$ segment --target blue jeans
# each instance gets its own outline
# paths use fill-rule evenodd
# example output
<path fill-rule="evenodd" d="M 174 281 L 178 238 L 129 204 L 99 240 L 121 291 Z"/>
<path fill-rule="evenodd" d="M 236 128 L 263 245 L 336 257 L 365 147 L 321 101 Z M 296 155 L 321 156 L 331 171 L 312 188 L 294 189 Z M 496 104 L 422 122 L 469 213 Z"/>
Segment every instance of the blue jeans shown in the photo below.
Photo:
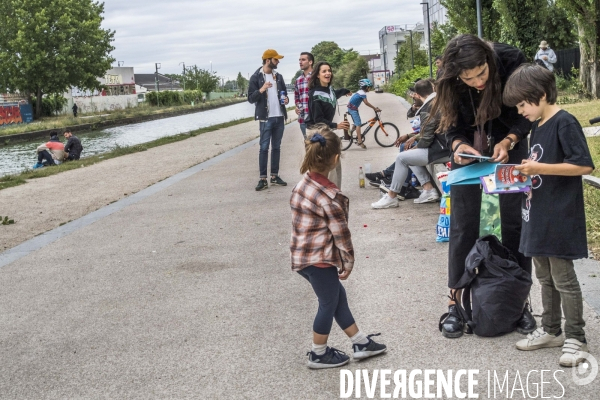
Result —
<path fill-rule="evenodd" d="M 349 308 L 345 288 L 341 283 L 338 276 L 337 268 L 333 267 L 325 268 L 321 268 L 313 266 L 309 266 L 297 272 L 308 281 L 309 281 L 318 299 L 319 307 L 313 325 L 313 331 L 318 334 L 323 335 L 329 335 L 334 318 L 343 331 L 355 323 L 354 319 Z"/>
<path fill-rule="evenodd" d="M 383 171 L 384 176 L 389 179 L 393 178 L 393 174 L 395 169 L 396 163 L 394 162 L 387 168 Z M 409 167 L 409 172 L 407 176 L 403 185 L 404 187 L 408 187 L 411 183 L 412 175 L 413 171 Z M 399 152 L 403 152 L 405 149 L 405 143 L 402 143 L 399 148 Z"/>
<path fill-rule="evenodd" d="M 304 123 L 300 123 L 300 128 L 304 138 L 305 139 L 307 138 L 306 133 L 306 124 Z"/>
<path fill-rule="evenodd" d="M 267 169 L 269 146 L 271 144 L 271 176 L 277 176 L 278 174 L 280 158 L 280 147 L 284 130 L 284 116 L 280 117 L 273 117 L 264 122 L 260 121 L 260 143 L 259 160 L 260 178 L 267 178 Z"/>

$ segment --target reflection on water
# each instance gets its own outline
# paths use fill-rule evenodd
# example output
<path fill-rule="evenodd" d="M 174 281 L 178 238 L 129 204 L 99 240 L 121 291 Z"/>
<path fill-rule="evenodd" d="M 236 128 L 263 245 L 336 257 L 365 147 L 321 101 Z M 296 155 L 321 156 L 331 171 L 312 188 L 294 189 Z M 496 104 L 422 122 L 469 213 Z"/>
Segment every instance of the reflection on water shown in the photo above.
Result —
<path fill-rule="evenodd" d="M 233 105 L 207 111 L 135 124 L 121 126 L 93 132 L 77 134 L 84 147 L 83 158 L 109 151 L 116 146 L 128 146 L 148 142 L 163 137 L 191 131 L 197 129 L 253 116 L 255 107 L 247 101 Z M 37 159 L 35 150 L 44 140 L 37 141 L 0 147 L 0 176 L 18 173 L 33 166 Z M 290 105 L 293 105 L 293 95 L 290 95 Z M 64 138 L 60 138 L 65 142 Z"/>

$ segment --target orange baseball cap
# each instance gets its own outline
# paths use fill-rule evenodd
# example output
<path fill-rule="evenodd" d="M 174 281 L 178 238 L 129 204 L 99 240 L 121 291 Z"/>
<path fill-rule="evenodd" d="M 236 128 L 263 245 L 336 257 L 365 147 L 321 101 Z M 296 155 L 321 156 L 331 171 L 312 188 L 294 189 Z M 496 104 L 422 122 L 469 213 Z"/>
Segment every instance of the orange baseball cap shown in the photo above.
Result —
<path fill-rule="evenodd" d="M 263 54 L 262 58 L 263 60 L 272 58 L 281 59 L 285 57 L 283 55 L 279 55 L 276 50 L 271 49 L 267 49 Z"/>

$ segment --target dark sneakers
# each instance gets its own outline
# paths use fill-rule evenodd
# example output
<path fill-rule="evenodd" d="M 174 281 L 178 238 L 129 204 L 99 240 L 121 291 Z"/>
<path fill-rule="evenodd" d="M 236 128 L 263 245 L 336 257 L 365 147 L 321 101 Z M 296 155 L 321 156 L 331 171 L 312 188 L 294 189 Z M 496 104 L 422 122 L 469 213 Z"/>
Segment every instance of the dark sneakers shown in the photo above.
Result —
<path fill-rule="evenodd" d="M 517 325 L 517 332 L 524 334 L 529 334 L 535 331 L 537 326 L 536 321 L 531 312 L 532 311 L 531 307 L 529 303 L 527 303 L 524 309 L 523 314 Z"/>
<path fill-rule="evenodd" d="M 387 347 L 383 344 L 379 344 L 370 338 L 374 336 L 378 336 L 381 334 L 372 334 L 367 336 L 367 339 L 370 341 L 366 344 L 353 344 L 353 358 L 356 360 L 360 360 L 377 355 L 383 353 L 387 351 Z"/>
<path fill-rule="evenodd" d="M 272 176 L 270 180 L 270 184 L 272 185 L 281 186 L 287 186 L 287 183 L 284 181 L 278 176 Z"/>
<path fill-rule="evenodd" d="M 440 320 L 439 329 L 444 337 L 449 338 L 457 338 L 463 336 L 464 323 L 455 304 L 449 306 L 448 313 L 443 314 Z"/>
<path fill-rule="evenodd" d="M 266 179 L 260 179 L 255 189 L 257 191 L 259 191 L 264 190 L 268 188 L 268 184 Z"/>
<path fill-rule="evenodd" d="M 348 363 L 350 359 L 348 355 L 343 352 L 331 347 L 327 347 L 326 352 L 322 355 L 318 355 L 311 351 L 307 353 L 308 357 L 308 361 L 307 366 L 312 369 L 318 369 L 333 368 L 337 367 L 342 366 Z"/>

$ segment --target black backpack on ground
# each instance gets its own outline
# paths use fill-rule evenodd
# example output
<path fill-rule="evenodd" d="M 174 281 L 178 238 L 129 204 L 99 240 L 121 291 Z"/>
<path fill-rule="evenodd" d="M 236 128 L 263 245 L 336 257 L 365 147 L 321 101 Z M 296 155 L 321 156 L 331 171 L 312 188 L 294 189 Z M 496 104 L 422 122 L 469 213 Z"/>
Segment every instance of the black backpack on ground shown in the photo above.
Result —
<path fill-rule="evenodd" d="M 522 316 L 525 304 L 528 297 L 532 283 L 531 275 L 520 267 L 514 255 L 493 235 L 488 235 L 478 239 L 465 260 L 465 271 L 456 287 L 463 289 L 462 306 L 457 304 L 460 313 L 468 328 L 468 333 L 474 333 L 479 336 L 490 337 L 509 333 L 515 330 Z"/>

